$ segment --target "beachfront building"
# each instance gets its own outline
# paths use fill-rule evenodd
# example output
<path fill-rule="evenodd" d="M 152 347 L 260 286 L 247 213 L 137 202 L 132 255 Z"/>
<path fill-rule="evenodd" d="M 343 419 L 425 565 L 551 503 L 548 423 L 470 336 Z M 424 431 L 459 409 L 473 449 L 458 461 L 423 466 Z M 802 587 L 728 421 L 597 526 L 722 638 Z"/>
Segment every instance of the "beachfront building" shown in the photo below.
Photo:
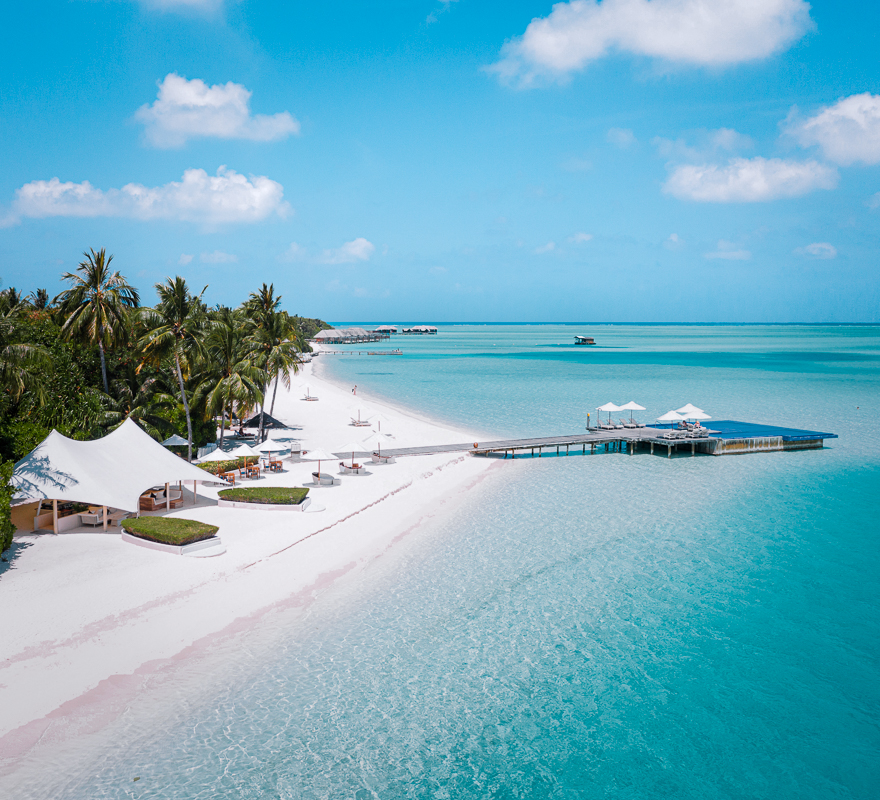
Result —
<path fill-rule="evenodd" d="M 359 327 L 333 329 L 320 331 L 311 341 L 323 344 L 345 344 L 380 341 L 389 338 L 389 334 L 377 332 L 371 332 Z"/>
<path fill-rule="evenodd" d="M 374 329 L 374 333 L 385 334 L 396 334 L 398 331 L 397 327 L 393 325 L 381 325 Z"/>
<path fill-rule="evenodd" d="M 419 325 L 408 328 L 404 328 L 400 333 L 407 334 L 437 334 L 439 329 L 435 326 Z"/>
<path fill-rule="evenodd" d="M 118 522 L 124 517 L 142 510 L 168 510 L 183 503 L 182 492 L 175 493 L 170 485 L 192 481 L 194 503 L 198 481 L 218 479 L 168 450 L 149 436 L 133 420 L 129 419 L 102 439 L 83 441 L 71 440 L 54 430 L 33 451 L 16 463 L 11 483 L 14 489 L 12 502 L 15 527 L 26 530 L 49 529 L 56 533 L 85 525 L 102 526 L 105 531 L 109 522 Z"/>

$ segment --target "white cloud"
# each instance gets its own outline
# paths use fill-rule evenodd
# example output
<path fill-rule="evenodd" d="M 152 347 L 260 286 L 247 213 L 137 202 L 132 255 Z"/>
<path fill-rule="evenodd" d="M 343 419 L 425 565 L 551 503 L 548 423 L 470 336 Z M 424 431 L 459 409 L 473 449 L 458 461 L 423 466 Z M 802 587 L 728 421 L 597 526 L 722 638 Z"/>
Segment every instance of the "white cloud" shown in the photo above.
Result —
<path fill-rule="evenodd" d="M 789 132 L 794 134 L 803 146 L 818 145 L 827 159 L 843 165 L 859 162 L 870 164 L 880 163 L 880 96 L 866 92 L 841 99 L 835 105 L 825 108 L 813 117 L 801 122 L 796 120 L 796 111 L 790 116 L 787 126 Z"/>
<path fill-rule="evenodd" d="M 797 197 L 818 189 L 832 189 L 837 185 L 838 175 L 835 169 L 811 160 L 803 162 L 757 157 L 751 159 L 739 158 L 731 159 L 725 167 L 713 164 L 675 166 L 663 187 L 665 192 L 679 198 L 705 202 L 759 202 L 789 197 Z"/>
<path fill-rule="evenodd" d="M 314 256 L 307 249 L 294 241 L 280 258 L 285 261 L 301 261 L 328 264 L 338 264 L 355 263 L 368 260 L 375 251 L 375 245 L 363 237 L 359 237 L 336 248 L 324 249 L 320 255 Z"/>
<path fill-rule="evenodd" d="M 285 138 L 300 131 L 300 123 L 287 111 L 270 116 L 261 114 L 252 115 L 249 106 L 251 94 L 243 85 L 230 82 L 211 86 L 198 79 L 190 80 L 170 72 L 159 85 L 158 97 L 152 105 L 144 105 L 135 113 L 135 119 L 144 124 L 147 141 L 158 147 L 180 147 L 190 138 L 247 139 L 257 141 L 270 141 Z"/>
<path fill-rule="evenodd" d="M 324 250 L 320 259 L 321 263 L 332 264 L 354 263 L 360 261 L 368 261 L 375 250 L 375 246 L 363 237 L 359 237 L 344 244 L 338 248 Z"/>
<path fill-rule="evenodd" d="M 802 255 L 818 259 L 825 260 L 834 259 L 837 255 L 837 249 L 829 243 L 825 242 L 816 242 L 800 248 L 795 249 L 794 253 L 798 255 Z"/>
<path fill-rule="evenodd" d="M 814 26 L 809 15 L 810 5 L 804 0 L 602 0 L 573 0 L 555 4 L 549 16 L 533 19 L 522 36 L 514 38 L 503 46 L 500 60 L 490 68 L 503 79 L 515 79 L 526 86 L 540 76 L 561 78 L 612 51 L 625 52 L 690 65 L 721 66 L 764 58 L 785 49 Z"/>
<path fill-rule="evenodd" d="M 13 208 L 16 217 L 122 217 L 144 220 L 165 219 L 208 224 L 257 222 L 273 214 L 284 218 L 291 208 L 283 199 L 283 186 L 265 176 L 246 177 L 222 165 L 215 176 L 211 176 L 201 169 L 186 170 L 181 181 L 154 187 L 131 183 L 119 189 L 100 190 L 87 181 L 80 183 L 62 182 L 58 179 L 32 181 L 17 190 Z"/>
<path fill-rule="evenodd" d="M 187 265 L 192 262 L 194 256 L 191 254 L 181 254 L 178 260 L 178 264 L 183 266 Z"/>
<path fill-rule="evenodd" d="M 608 130 L 606 137 L 607 141 L 621 149 L 627 149 L 636 143 L 636 138 L 632 130 L 613 127 Z"/>
<path fill-rule="evenodd" d="M 584 243 L 589 241 L 593 239 L 593 235 L 588 233 L 579 232 L 569 237 L 569 242 L 576 243 Z"/>
<path fill-rule="evenodd" d="M 677 233 L 671 233 L 667 239 L 663 243 L 663 245 L 667 250 L 674 251 L 681 249 L 684 245 L 684 243 Z"/>
<path fill-rule="evenodd" d="M 696 161 L 714 157 L 721 152 L 729 154 L 752 148 L 754 143 L 750 137 L 729 128 L 722 128 L 713 130 L 702 129 L 695 132 L 696 143 L 692 145 L 683 139 L 672 140 L 661 137 L 655 137 L 651 143 L 656 146 L 659 154 L 663 157 L 678 160 Z"/>
<path fill-rule="evenodd" d="M 737 249 L 736 245 L 724 240 L 719 240 L 716 251 L 703 254 L 705 258 L 710 259 L 737 260 L 750 260 L 752 257 L 752 253 L 744 249 Z"/>
<path fill-rule="evenodd" d="M 238 262 L 238 256 L 233 254 L 226 253 L 221 251 L 216 250 L 210 253 L 203 251 L 200 255 L 200 261 L 203 263 L 215 264 L 230 263 L 234 263 Z"/>
<path fill-rule="evenodd" d="M 536 254 L 543 254 L 551 252 L 555 249 L 556 245 L 554 241 L 549 241 L 544 245 L 537 247 L 533 252 Z"/>

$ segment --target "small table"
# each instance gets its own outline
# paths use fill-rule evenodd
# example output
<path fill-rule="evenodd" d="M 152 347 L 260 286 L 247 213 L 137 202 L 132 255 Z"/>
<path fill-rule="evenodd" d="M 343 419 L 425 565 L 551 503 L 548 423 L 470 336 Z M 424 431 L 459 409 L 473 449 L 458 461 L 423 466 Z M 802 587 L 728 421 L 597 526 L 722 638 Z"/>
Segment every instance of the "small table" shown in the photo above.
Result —
<path fill-rule="evenodd" d="M 219 473 L 219 477 L 228 481 L 234 486 L 235 484 L 235 477 L 236 479 L 235 471 L 231 471 L 227 472 L 223 472 Z"/>
<path fill-rule="evenodd" d="M 246 474 L 248 478 L 255 477 L 260 477 L 260 467 L 256 465 L 252 465 L 245 468 Z"/>

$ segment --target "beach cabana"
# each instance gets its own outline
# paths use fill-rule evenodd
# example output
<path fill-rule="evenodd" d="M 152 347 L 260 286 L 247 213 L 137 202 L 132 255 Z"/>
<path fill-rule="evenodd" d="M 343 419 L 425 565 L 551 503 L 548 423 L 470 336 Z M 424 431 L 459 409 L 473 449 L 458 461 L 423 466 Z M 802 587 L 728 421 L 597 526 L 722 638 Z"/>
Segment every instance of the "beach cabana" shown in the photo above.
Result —
<path fill-rule="evenodd" d="M 101 508 L 101 521 L 106 531 L 109 507 L 137 514 L 141 495 L 154 486 L 165 484 L 166 508 L 171 509 L 171 499 L 168 489 L 170 483 L 193 481 L 194 501 L 197 480 L 216 480 L 198 467 L 173 454 L 149 436 L 133 421 L 129 419 L 102 439 L 83 441 L 70 439 L 53 430 L 45 440 L 16 464 L 11 482 L 14 489 L 13 504 L 17 505 L 32 501 L 52 501 L 52 529 L 58 533 L 58 503 L 82 503 Z"/>
<path fill-rule="evenodd" d="M 263 411 L 263 431 L 273 429 L 285 429 L 287 426 L 267 413 Z M 242 427 L 247 428 L 259 428 L 260 422 L 260 413 L 258 413 L 246 420 L 242 423 Z"/>

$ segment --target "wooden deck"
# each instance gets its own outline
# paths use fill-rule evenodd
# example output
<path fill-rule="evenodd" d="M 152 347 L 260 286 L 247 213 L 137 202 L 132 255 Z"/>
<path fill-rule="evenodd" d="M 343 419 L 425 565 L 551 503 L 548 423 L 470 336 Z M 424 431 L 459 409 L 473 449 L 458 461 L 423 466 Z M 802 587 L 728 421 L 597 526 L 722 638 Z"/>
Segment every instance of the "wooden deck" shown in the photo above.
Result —
<path fill-rule="evenodd" d="M 478 456 L 511 458 L 594 454 L 599 452 L 654 453 L 658 447 L 661 454 L 671 457 L 674 453 L 720 455 L 821 448 L 826 438 L 837 438 L 835 434 L 724 421 L 713 423 L 723 430 L 705 429 L 705 436 L 698 438 L 666 438 L 671 429 L 650 427 L 607 430 L 591 430 L 585 433 L 545 437 L 383 449 L 382 454 L 396 457 L 461 452 L 468 452 Z M 363 451 L 355 455 L 370 456 L 368 452 Z M 351 455 L 339 453 L 340 458 Z"/>
<path fill-rule="evenodd" d="M 641 449 L 653 451 L 655 445 L 663 447 L 668 455 L 683 447 L 694 453 L 706 451 L 716 441 L 709 438 L 695 439 L 667 439 L 662 437 L 669 429 L 643 428 L 628 428 L 611 430 L 592 431 L 582 434 L 572 434 L 535 438 L 490 441 L 398 448 L 382 448 L 382 454 L 397 457 L 462 452 L 469 452 L 475 455 L 503 457 L 558 455 L 582 455 L 599 452 L 627 452 L 631 454 Z M 355 452 L 355 456 L 369 456 L 369 452 Z M 339 458 L 350 457 L 351 453 L 338 453 Z"/>

